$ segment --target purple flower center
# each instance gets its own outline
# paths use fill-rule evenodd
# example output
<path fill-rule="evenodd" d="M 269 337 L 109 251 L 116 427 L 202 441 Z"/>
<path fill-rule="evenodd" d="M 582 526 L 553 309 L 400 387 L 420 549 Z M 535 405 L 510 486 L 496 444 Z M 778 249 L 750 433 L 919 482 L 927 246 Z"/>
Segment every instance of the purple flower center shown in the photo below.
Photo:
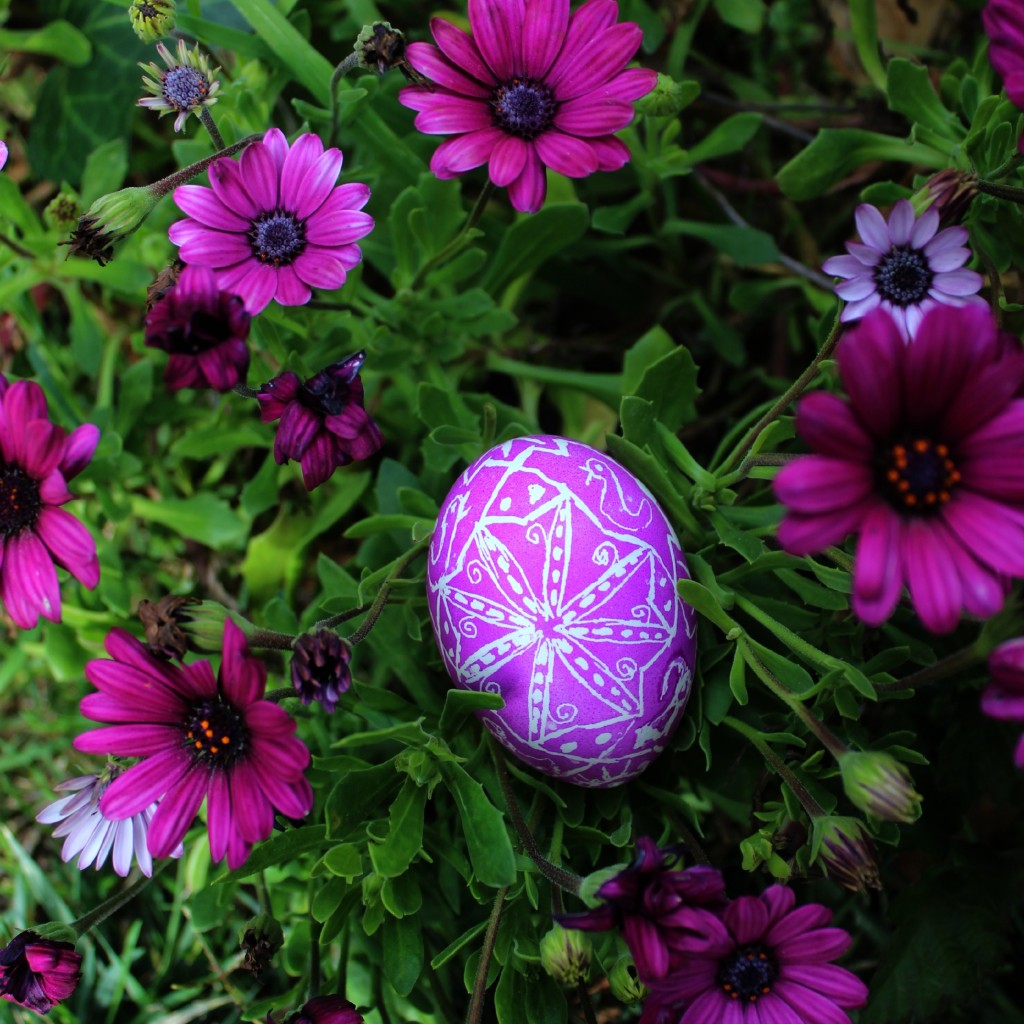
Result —
<path fill-rule="evenodd" d="M 172 107 L 179 111 L 188 111 L 201 105 L 210 93 L 210 83 L 203 73 L 192 67 L 181 65 L 168 70 L 163 76 L 162 83 L 164 97 Z"/>
<path fill-rule="evenodd" d="M 327 416 L 338 416 L 345 410 L 350 398 L 350 390 L 349 383 L 343 380 L 337 380 L 326 372 L 320 372 L 303 384 L 298 393 L 298 399 L 301 405 L 320 415 Z"/>
<path fill-rule="evenodd" d="M 535 138 L 551 125 L 555 108 L 555 101 L 551 91 L 545 84 L 531 79 L 517 77 L 497 87 L 490 102 L 496 125 L 507 133 L 529 141 Z"/>
<path fill-rule="evenodd" d="M 35 525 L 42 504 L 38 482 L 27 474 L 19 466 L 12 464 L 0 464 L 0 534 L 9 537 Z"/>
<path fill-rule="evenodd" d="M 232 339 L 234 335 L 231 324 L 226 317 L 204 310 L 196 310 L 187 323 L 176 326 L 167 331 L 165 349 L 169 352 L 194 355 L 204 352 Z"/>
<path fill-rule="evenodd" d="M 920 513 L 932 511 L 949 502 L 951 494 L 961 479 L 947 445 L 922 438 L 917 438 L 893 445 L 882 457 L 886 490 L 890 502 L 899 510 Z"/>
<path fill-rule="evenodd" d="M 230 766 L 248 749 L 249 731 L 240 712 L 231 704 L 217 697 L 195 704 L 185 723 L 186 738 L 192 749 L 193 758 L 211 765 Z"/>
<path fill-rule="evenodd" d="M 891 249 L 875 267 L 874 276 L 879 295 L 896 306 L 905 307 L 920 303 L 927 295 L 935 276 L 923 251 L 903 246 L 898 246 Z"/>
<path fill-rule="evenodd" d="M 304 223 L 293 215 L 284 211 L 277 210 L 261 214 L 252 222 L 248 235 L 254 257 L 264 263 L 271 263 L 276 266 L 289 265 L 301 254 L 305 247 Z"/>
<path fill-rule="evenodd" d="M 779 972 L 777 961 L 762 944 L 752 944 L 740 947 L 728 958 L 721 961 L 715 978 L 721 987 L 732 999 L 754 1003 L 759 997 L 770 993 Z"/>

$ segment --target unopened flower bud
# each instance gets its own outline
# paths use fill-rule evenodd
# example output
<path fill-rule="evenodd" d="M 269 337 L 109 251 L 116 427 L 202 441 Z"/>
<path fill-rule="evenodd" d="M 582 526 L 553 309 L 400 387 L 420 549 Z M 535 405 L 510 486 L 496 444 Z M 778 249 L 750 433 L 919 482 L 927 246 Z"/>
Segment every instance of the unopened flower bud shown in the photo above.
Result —
<path fill-rule="evenodd" d="M 636 967 L 631 957 L 622 955 L 615 963 L 608 975 L 609 987 L 614 997 L 627 1005 L 641 1002 L 649 995 L 646 987 L 641 981 Z"/>
<path fill-rule="evenodd" d="M 347 691 L 351 684 L 350 662 L 351 650 L 347 642 L 330 629 L 322 629 L 314 633 L 307 633 L 297 638 L 294 644 L 291 665 L 291 678 L 297 694 L 306 706 L 315 700 L 321 703 L 327 712 L 333 712 L 341 695 Z"/>
<path fill-rule="evenodd" d="M 880 890 L 881 886 L 875 848 L 864 825 L 856 818 L 840 816 L 821 816 L 814 819 L 812 825 L 812 859 L 819 860 L 830 878 L 851 891 L 863 892 L 869 889 Z"/>
<path fill-rule="evenodd" d="M 133 0 L 129 10 L 129 16 L 133 31 L 143 43 L 154 43 L 166 36 L 175 28 L 175 0 Z"/>
<path fill-rule="evenodd" d="M 77 222 L 81 214 L 80 206 L 75 196 L 66 192 L 59 192 L 43 210 L 43 220 L 49 228 L 62 231 L 70 230 Z"/>
<path fill-rule="evenodd" d="M 681 83 L 662 73 L 658 73 L 656 87 L 635 103 L 637 111 L 646 116 L 675 116 L 696 98 L 697 92 L 693 83 Z"/>
<path fill-rule="evenodd" d="M 169 660 L 173 658 L 183 659 L 189 648 L 189 640 L 181 626 L 192 620 L 188 610 L 200 604 L 198 598 L 179 596 L 165 596 L 155 603 L 148 600 L 141 600 L 138 611 L 139 617 L 143 624 L 147 645 L 153 653 Z"/>
<path fill-rule="evenodd" d="M 70 239 L 59 244 L 70 246 L 69 255 L 82 255 L 92 258 L 102 266 L 114 258 L 113 246 L 134 232 L 144 221 L 160 198 L 160 194 L 148 186 L 126 188 L 103 196 L 96 200 L 80 219 Z"/>
<path fill-rule="evenodd" d="M 176 619 L 185 637 L 190 650 L 198 652 L 220 653 L 223 648 L 223 636 L 225 620 L 230 617 L 242 630 L 248 641 L 251 633 L 256 627 L 239 615 L 230 613 L 223 605 L 213 601 L 202 600 L 195 604 L 189 605 L 186 613 L 176 612 Z"/>
<path fill-rule="evenodd" d="M 940 216 L 940 227 L 960 225 L 975 196 L 979 194 L 977 174 L 953 168 L 947 168 L 929 179 L 925 184 L 910 200 L 918 216 L 931 208 L 937 209 Z"/>
<path fill-rule="evenodd" d="M 242 967 L 257 976 L 269 966 L 275 954 L 283 947 L 284 935 L 281 924 L 269 913 L 260 913 L 245 925 L 240 936 L 240 944 L 245 954 Z"/>
<path fill-rule="evenodd" d="M 559 983 L 568 986 L 575 986 L 587 980 L 592 956 L 592 946 L 588 935 L 578 930 L 564 928 L 556 923 L 540 941 L 541 964 L 547 973 Z"/>
<path fill-rule="evenodd" d="M 849 751 L 839 759 L 844 791 L 857 808 L 880 819 L 899 822 L 913 822 L 920 816 L 922 798 L 914 789 L 911 777 L 905 766 L 888 753 L 869 751 Z"/>
<path fill-rule="evenodd" d="M 51 922 L 32 929 L 38 937 L 54 942 L 62 942 L 74 944 L 77 940 L 78 936 L 74 928 L 67 924 L 56 922 Z"/>

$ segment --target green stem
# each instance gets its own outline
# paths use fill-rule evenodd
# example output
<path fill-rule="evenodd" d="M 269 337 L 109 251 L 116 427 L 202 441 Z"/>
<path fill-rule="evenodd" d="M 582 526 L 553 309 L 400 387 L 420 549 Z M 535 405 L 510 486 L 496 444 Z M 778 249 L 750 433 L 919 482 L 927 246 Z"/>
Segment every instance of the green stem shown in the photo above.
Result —
<path fill-rule="evenodd" d="M 876 689 L 881 693 L 917 689 L 945 679 L 959 672 L 982 662 L 984 658 L 974 643 L 936 662 L 900 679 L 889 682 L 875 683 Z"/>
<path fill-rule="evenodd" d="M 466 1024 L 481 1024 L 484 998 L 486 992 L 489 969 L 505 899 L 510 887 L 506 885 L 497 892 L 485 934 L 477 969 L 466 1019 Z"/>
<path fill-rule="evenodd" d="M 1024 159 L 1024 155 L 1019 152 L 1015 153 L 990 173 L 990 179 L 998 179 L 1006 176 L 1018 167 Z"/>
<path fill-rule="evenodd" d="M 388 600 L 392 586 L 409 564 L 417 558 L 429 544 L 432 535 L 428 535 L 419 541 L 404 555 L 396 561 L 392 569 L 382 584 L 370 608 L 366 618 L 360 627 L 349 637 L 344 640 L 350 647 L 354 647 L 365 639 L 375 625 Z"/>
<path fill-rule="evenodd" d="M 521 813 L 512 788 L 505 765 L 504 758 L 495 741 L 488 735 L 487 741 L 510 816 L 525 853 L 529 856 L 540 872 L 549 882 L 574 895 L 579 895 L 583 879 L 580 876 L 551 862 L 541 853 L 534 837 Z"/>
<path fill-rule="evenodd" d="M 259 388 L 253 388 L 243 384 L 236 384 L 232 390 L 241 397 L 255 399 L 261 393 Z"/>
<path fill-rule="evenodd" d="M 30 259 L 35 259 L 35 254 L 4 234 L 0 233 L 0 243 L 13 251 L 17 255 L 23 258 Z"/>
<path fill-rule="evenodd" d="M 311 917 L 310 934 L 310 974 L 308 994 L 307 998 L 312 999 L 319 995 L 321 979 L 320 937 L 323 927 L 322 923 Z"/>
<path fill-rule="evenodd" d="M 818 373 L 821 363 L 831 356 L 839 339 L 841 329 L 840 308 L 837 312 L 831 330 L 823 345 L 809 365 L 790 387 L 747 433 L 721 466 L 718 475 L 726 474 L 742 461 L 744 455 L 754 444 L 762 432 L 783 413 L 788 406 L 801 395 Z"/>
<path fill-rule="evenodd" d="M 257 876 L 257 892 L 260 910 L 263 913 L 272 916 L 272 903 L 264 871 L 261 870 Z"/>
<path fill-rule="evenodd" d="M 584 1018 L 587 1024 L 598 1024 L 585 982 L 581 979 L 577 984 L 577 992 Z"/>
<path fill-rule="evenodd" d="M 722 722 L 742 735 L 759 751 L 768 765 L 788 786 L 811 817 L 824 816 L 825 812 L 802 783 L 757 730 L 738 719 L 728 716 Z"/>
<path fill-rule="evenodd" d="M 269 630 L 256 628 L 247 632 L 246 639 L 250 648 L 282 650 L 288 650 L 292 649 L 296 637 L 292 635 Z"/>
<path fill-rule="evenodd" d="M 977 184 L 978 190 L 982 193 L 1019 204 L 1024 204 L 1024 188 L 999 184 L 994 182 L 983 180 L 979 180 Z"/>
<path fill-rule="evenodd" d="M 792 710 L 837 760 L 847 752 L 847 748 L 802 702 L 789 688 L 773 675 L 759 659 L 744 637 L 740 637 L 737 641 L 740 645 L 745 659 L 755 673 L 768 688 Z"/>
<path fill-rule="evenodd" d="M 414 291 L 422 285 L 428 274 L 456 254 L 462 247 L 469 233 L 476 225 L 495 190 L 493 183 L 488 179 L 465 223 L 449 243 L 425 264 L 421 268 L 410 285 L 410 289 Z"/>
<path fill-rule="evenodd" d="M 290 698 L 298 698 L 298 695 L 293 687 L 287 687 L 276 688 L 265 693 L 263 699 L 274 703 L 278 703 L 282 700 Z"/>
<path fill-rule="evenodd" d="M 342 623 L 367 611 L 372 606 L 364 604 L 320 621 L 316 623 L 310 632 L 317 632 L 321 630 L 329 630 L 334 628 Z"/>
<path fill-rule="evenodd" d="M 200 119 L 210 136 L 217 150 L 222 150 L 226 147 L 223 139 L 208 107 L 201 105 L 199 113 Z"/>
<path fill-rule="evenodd" d="M 337 137 L 338 119 L 337 86 L 343 76 L 361 64 L 361 53 L 353 51 L 335 67 L 329 84 L 330 98 L 330 128 L 328 136 L 328 147 L 334 146 Z"/>
<path fill-rule="evenodd" d="M 152 877 L 142 876 L 126 889 L 114 894 L 98 906 L 73 922 L 69 925 L 76 933 L 80 937 L 99 924 L 133 899 L 149 885 L 154 878 L 170 864 L 170 860 L 165 860 L 154 868 Z"/>
<path fill-rule="evenodd" d="M 233 144 L 221 149 L 198 161 L 172 174 L 149 185 L 148 190 L 157 197 L 162 197 L 205 171 L 213 163 L 220 158 L 229 157 L 251 143 L 259 141 L 263 136 L 259 134 L 252 134 Z"/>

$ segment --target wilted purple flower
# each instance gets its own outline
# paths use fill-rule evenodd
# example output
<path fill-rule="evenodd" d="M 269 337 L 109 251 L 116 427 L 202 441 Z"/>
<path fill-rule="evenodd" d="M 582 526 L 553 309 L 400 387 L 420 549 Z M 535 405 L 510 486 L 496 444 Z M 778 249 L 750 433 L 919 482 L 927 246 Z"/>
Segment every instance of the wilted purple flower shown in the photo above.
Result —
<path fill-rule="evenodd" d="M 588 931 L 602 931 L 616 927 L 621 928 L 642 980 L 662 978 L 671 969 L 672 951 L 689 948 L 694 940 L 692 929 L 694 908 L 713 906 L 725 901 L 723 878 L 717 869 L 706 866 L 694 866 L 684 869 L 678 869 L 679 855 L 676 850 L 661 850 L 649 836 L 637 840 L 637 854 L 631 865 L 601 885 L 596 894 L 603 905 L 582 914 L 561 915 L 556 918 L 566 928 Z"/>
<path fill-rule="evenodd" d="M 10 617 L 24 630 L 36 626 L 40 615 L 52 621 L 61 621 L 61 593 L 55 565 L 60 565 L 91 590 L 100 579 L 94 539 L 85 527 L 61 506 L 74 498 L 66 484 L 88 465 L 99 439 L 98 427 L 83 423 L 69 435 L 49 420 L 46 398 L 38 384 L 24 380 L 11 385 L 0 374 L 0 586 L 0 597 Z"/>
<path fill-rule="evenodd" d="M 172 112 L 176 114 L 174 131 L 182 131 L 189 114 L 215 104 L 219 83 L 216 79 L 216 69 L 211 70 L 209 58 L 200 53 L 198 44 L 190 52 L 184 39 L 178 39 L 176 58 L 163 43 L 158 43 L 156 48 L 167 69 L 162 68 L 155 62 L 138 64 L 150 77 L 143 77 L 143 84 L 151 95 L 140 99 L 138 105 L 159 111 L 161 115 Z"/>
<path fill-rule="evenodd" d="M 994 68 L 1003 79 L 1007 93 L 1012 102 L 1018 106 L 1024 108 L 1024 7 L 1019 0 L 990 0 L 982 13 L 984 29 L 990 40 L 989 58 Z"/>
<path fill-rule="evenodd" d="M 928 629 L 939 634 L 954 629 L 962 613 L 989 617 L 1003 606 L 1006 576 L 1024 576 L 1024 402 L 1017 396 L 1024 380 L 1024 357 L 1005 344 L 988 309 L 939 306 L 928 312 L 912 344 L 904 344 L 892 317 L 877 309 L 840 341 L 837 357 L 841 379 L 850 401 L 821 392 L 803 398 L 797 412 L 797 431 L 817 454 L 798 457 L 776 476 L 775 494 L 789 512 L 777 531 L 781 546 L 794 555 L 811 554 L 859 533 L 853 573 L 853 610 L 867 624 L 878 625 L 891 615 L 906 582 L 914 608 Z"/>
<path fill-rule="evenodd" d="M 107 636 L 106 649 L 113 660 L 93 660 L 86 665 L 86 676 L 100 692 L 82 698 L 81 713 L 91 720 L 114 724 L 76 737 L 74 747 L 83 752 L 144 758 L 111 783 L 99 802 L 103 815 L 116 820 L 131 817 L 159 800 L 148 831 L 148 848 L 153 857 L 167 857 L 182 840 L 206 797 L 211 858 L 217 862 L 226 856 L 230 870 L 243 864 L 253 844 L 270 836 L 276 808 L 290 818 L 303 818 L 312 807 L 312 791 L 303 774 L 309 763 L 309 750 L 295 735 L 296 723 L 283 709 L 265 699 L 266 667 L 249 653 L 243 632 L 229 619 L 224 622 L 222 663 L 216 680 L 207 660 L 181 667 L 158 658 L 127 632 L 116 628 Z"/>
<path fill-rule="evenodd" d="M 940 213 L 931 208 L 918 218 L 909 200 L 900 200 L 894 205 L 887 223 L 876 207 L 864 203 L 856 208 L 855 219 L 862 243 L 847 242 L 848 255 L 831 257 L 822 265 L 826 273 L 846 279 L 836 286 L 837 295 L 847 301 L 840 318 L 843 323 L 858 320 L 877 307 L 891 313 L 905 341 L 913 338 L 926 311 L 938 304 L 957 306 L 971 305 L 988 306 L 977 294 L 983 283 L 982 275 L 962 267 L 972 254 L 964 245 L 968 237 L 967 229 L 957 225 L 939 231 Z"/>
<path fill-rule="evenodd" d="M 152 307 L 145 319 L 145 345 L 169 352 L 170 358 L 164 374 L 168 390 L 209 387 L 225 393 L 244 381 L 251 358 L 246 344 L 251 318 L 241 297 L 219 290 L 214 272 L 203 266 L 186 266 L 175 283 Z"/>
<path fill-rule="evenodd" d="M 71 996 L 81 976 L 80 971 L 82 956 L 75 951 L 72 943 L 44 938 L 30 930 L 17 934 L 7 946 L 0 949 L 0 997 L 28 1008 L 39 1014 L 47 1014 L 53 1006 Z"/>
<path fill-rule="evenodd" d="M 821 1024 L 838 1024 L 847 1017 L 843 1010 L 864 1005 L 869 991 L 854 974 L 829 962 L 845 953 L 852 940 L 845 930 L 829 927 L 831 911 L 818 903 L 796 907 L 792 890 L 776 884 L 757 896 L 742 896 L 729 903 L 719 915 L 699 910 L 707 937 L 704 945 L 685 954 L 682 965 L 664 979 L 653 984 L 641 1021 L 645 1024 Z"/>
<path fill-rule="evenodd" d="M 297 638 L 294 644 L 291 665 L 291 676 L 294 687 L 303 704 L 308 705 L 314 700 L 320 702 L 328 713 L 333 712 L 341 695 L 347 691 L 351 684 L 350 662 L 351 650 L 348 644 L 332 630 L 322 629 L 314 633 L 306 633 Z"/>
<path fill-rule="evenodd" d="M 325 149 L 316 134 L 302 133 L 292 146 L 276 127 L 245 148 L 238 162 L 224 157 L 211 164 L 208 174 L 212 188 L 185 184 L 174 190 L 174 201 L 189 217 L 170 226 L 169 236 L 185 262 L 215 269 L 219 288 L 241 295 L 249 312 L 254 315 L 264 309 L 272 299 L 285 306 L 305 304 L 311 297 L 311 287 L 333 290 L 345 283 L 347 273 L 363 258 L 356 241 L 372 231 L 374 220 L 361 211 L 371 195 L 367 185 L 352 183 L 334 187 L 342 165 L 342 152 L 335 148 Z"/>
<path fill-rule="evenodd" d="M 360 352 L 327 367 L 303 383 L 294 372 L 285 372 L 263 386 L 257 396 L 263 422 L 271 422 L 280 418 L 274 449 L 275 460 L 281 464 L 291 460 L 300 462 L 305 486 L 309 491 L 325 482 L 338 467 L 353 461 L 366 459 L 384 445 L 381 432 L 364 408 L 362 383 L 358 374 L 365 360 L 365 352 Z"/>
<path fill-rule="evenodd" d="M 642 30 L 634 23 L 617 24 L 618 6 L 614 0 L 588 0 L 571 16 L 569 0 L 469 0 L 468 11 L 472 37 L 439 17 L 430 22 L 436 44 L 411 43 L 406 56 L 413 68 L 437 84 L 436 88 L 408 87 L 399 94 L 400 103 L 419 112 L 414 123 L 423 133 L 457 136 L 442 143 L 432 158 L 431 169 L 438 178 L 451 178 L 488 162 L 490 179 L 497 187 L 508 187 L 512 207 L 523 212 L 537 212 L 546 198 L 545 166 L 574 179 L 619 168 L 629 161 L 629 150 L 614 134 L 628 125 L 633 117 L 633 101 L 652 91 L 658 79 L 653 69 L 623 69 L 641 44 Z"/>
<path fill-rule="evenodd" d="M 986 715 L 1001 720 L 1024 722 L 1024 638 L 1016 638 L 1001 645 L 994 650 L 987 661 L 992 682 L 981 695 L 981 709 Z M 1018 768 L 1024 769 L 1024 734 L 1015 748 L 1014 760 Z"/>
<path fill-rule="evenodd" d="M 357 1012 L 352 1004 L 340 996 L 318 996 L 306 1002 L 301 1009 L 287 1018 L 282 1024 L 364 1024 L 362 1016 Z M 276 1024 L 268 1011 L 266 1024 Z"/>
<path fill-rule="evenodd" d="M 102 813 L 99 806 L 101 797 L 108 787 L 125 769 L 109 763 L 101 776 L 90 775 L 69 779 L 54 786 L 55 790 L 71 794 L 49 804 L 37 815 L 36 820 L 44 824 L 60 823 L 53 833 L 55 838 L 66 837 L 61 854 L 62 860 L 66 862 L 79 855 L 77 867 L 82 871 L 94 862 L 98 871 L 111 853 L 114 871 L 123 878 L 129 874 L 134 853 L 142 873 L 148 877 L 152 876 L 152 861 L 147 845 L 147 831 L 157 805 L 153 803 L 130 817 L 120 820 L 111 819 Z M 169 855 L 176 858 L 182 856 L 185 848 L 181 844 Z"/>

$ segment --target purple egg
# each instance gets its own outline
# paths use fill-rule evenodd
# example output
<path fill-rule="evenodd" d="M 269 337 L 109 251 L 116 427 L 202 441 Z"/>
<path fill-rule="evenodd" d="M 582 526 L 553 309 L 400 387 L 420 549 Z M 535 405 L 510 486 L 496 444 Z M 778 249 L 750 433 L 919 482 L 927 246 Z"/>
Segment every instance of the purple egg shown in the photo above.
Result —
<path fill-rule="evenodd" d="M 587 787 L 612 787 L 635 777 L 661 752 L 681 718 L 692 686 L 696 632 L 694 612 L 677 596 L 676 581 L 689 577 L 682 549 L 663 511 L 643 484 L 608 455 L 580 442 L 556 436 L 516 438 L 493 448 L 470 465 L 450 491 L 442 507 L 430 547 L 427 574 L 429 610 L 438 647 L 453 681 L 461 688 L 498 693 L 506 703 L 502 710 L 478 712 L 495 737 L 510 751 L 544 773 Z"/>

